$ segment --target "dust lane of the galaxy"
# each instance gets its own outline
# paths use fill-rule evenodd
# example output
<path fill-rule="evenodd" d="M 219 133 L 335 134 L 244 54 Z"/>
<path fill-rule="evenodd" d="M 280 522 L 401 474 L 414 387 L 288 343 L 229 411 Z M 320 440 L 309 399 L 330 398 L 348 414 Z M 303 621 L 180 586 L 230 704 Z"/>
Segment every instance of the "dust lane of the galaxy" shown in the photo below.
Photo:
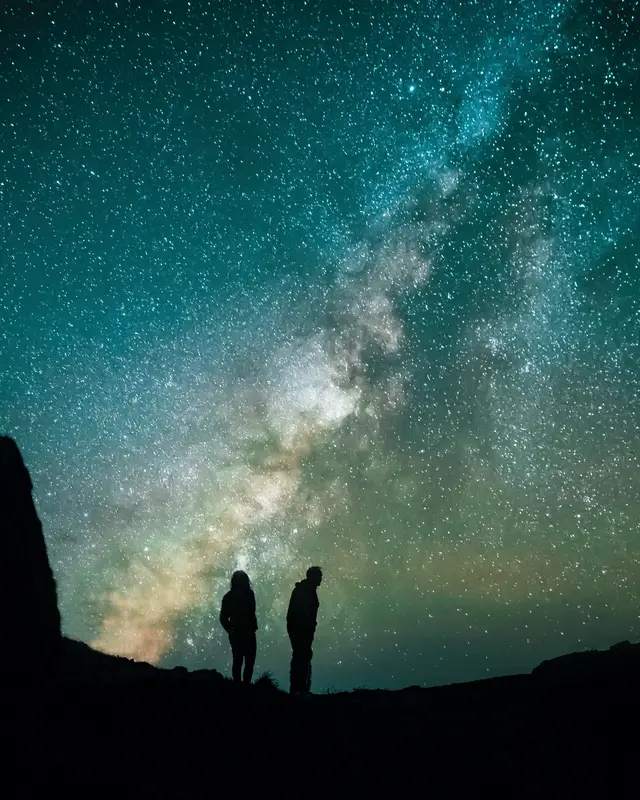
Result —
<path fill-rule="evenodd" d="M 444 683 L 530 669 L 546 657 L 639 637 L 640 553 L 640 330 L 638 221 L 640 88 L 637 60 L 638 2 L 291 2 L 10 2 L 0 10 L 0 271 L 0 428 L 18 441 L 31 473 L 57 580 L 65 633 L 106 651 L 169 666 L 230 670 L 229 645 L 218 622 L 219 603 L 235 567 L 249 571 L 258 601 L 258 673 L 268 670 L 285 685 L 289 655 L 284 618 L 291 588 L 312 562 L 324 568 L 314 660 L 314 689 Z"/>

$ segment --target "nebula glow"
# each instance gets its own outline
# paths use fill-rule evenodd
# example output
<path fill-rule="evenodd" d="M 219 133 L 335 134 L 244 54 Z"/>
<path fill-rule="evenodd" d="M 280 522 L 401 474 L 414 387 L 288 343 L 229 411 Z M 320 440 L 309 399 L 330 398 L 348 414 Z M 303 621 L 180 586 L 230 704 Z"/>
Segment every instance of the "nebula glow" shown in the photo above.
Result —
<path fill-rule="evenodd" d="M 291 588 L 312 562 L 325 571 L 314 660 L 314 688 L 444 683 L 530 669 L 546 657 L 639 636 L 640 307 L 638 286 L 639 80 L 634 65 L 638 4 L 540 0 L 522 5 L 499 0 L 481 4 L 409 2 L 278 8 L 271 4 L 147 3 L 7 5 L 0 14 L 0 200 L 3 249 L 0 294 L 0 428 L 17 440 L 29 466 L 56 576 L 65 632 L 105 651 L 164 665 L 229 669 L 230 650 L 216 617 L 233 568 L 250 572 L 258 604 L 258 673 L 267 669 L 284 682 L 289 662 L 284 617 Z"/>

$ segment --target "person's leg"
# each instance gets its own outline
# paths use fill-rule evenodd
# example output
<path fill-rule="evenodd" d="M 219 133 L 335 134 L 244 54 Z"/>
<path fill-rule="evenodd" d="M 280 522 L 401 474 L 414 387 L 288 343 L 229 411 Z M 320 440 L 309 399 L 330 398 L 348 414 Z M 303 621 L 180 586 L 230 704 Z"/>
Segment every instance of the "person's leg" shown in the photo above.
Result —
<path fill-rule="evenodd" d="M 290 693 L 295 693 L 303 690 L 303 680 L 300 679 L 303 674 L 304 664 L 300 647 L 299 636 L 289 633 L 292 649 L 292 654 L 290 668 Z"/>
<path fill-rule="evenodd" d="M 312 648 L 313 636 L 307 636 L 304 641 L 303 654 L 304 661 L 302 671 L 302 680 L 303 684 L 302 689 L 305 692 L 309 693 L 311 684 L 311 662 L 313 654 Z"/>
<path fill-rule="evenodd" d="M 310 643 L 308 648 L 307 655 L 307 663 L 306 674 L 305 691 L 310 693 L 311 684 L 311 680 L 312 670 L 311 665 L 313 653 L 312 648 Z"/>
<path fill-rule="evenodd" d="M 229 638 L 232 650 L 232 677 L 234 682 L 240 682 L 241 678 L 243 655 L 241 644 L 236 634 L 229 634 Z"/>
<path fill-rule="evenodd" d="M 289 633 L 290 642 L 292 651 L 290 665 L 290 692 L 291 694 L 295 693 L 296 689 L 295 682 L 295 650 L 294 637 Z"/>
<path fill-rule="evenodd" d="M 246 643 L 244 652 L 245 658 L 244 671 L 243 680 L 245 684 L 251 684 L 255 661 L 257 648 L 256 635 L 255 633 L 249 633 L 246 638 Z"/>

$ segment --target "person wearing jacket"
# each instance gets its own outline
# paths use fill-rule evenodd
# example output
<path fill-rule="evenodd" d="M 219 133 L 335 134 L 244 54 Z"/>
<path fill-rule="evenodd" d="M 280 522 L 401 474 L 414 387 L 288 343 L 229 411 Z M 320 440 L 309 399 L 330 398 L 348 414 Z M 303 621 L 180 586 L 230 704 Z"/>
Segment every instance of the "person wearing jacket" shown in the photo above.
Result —
<path fill-rule="evenodd" d="M 234 682 L 247 684 L 251 683 L 256 655 L 256 634 L 257 626 L 255 597 L 249 577 L 246 572 L 239 570 L 233 573 L 231 580 L 231 589 L 223 597 L 220 615 L 220 623 L 228 634 L 232 652 L 232 675 Z M 244 674 L 241 673 L 244 662 Z"/>
<path fill-rule="evenodd" d="M 311 684 L 311 662 L 313 654 L 312 645 L 316 629 L 319 604 L 317 589 L 320 585 L 322 580 L 322 572 L 319 567 L 315 566 L 307 569 L 306 578 L 296 583 L 291 596 L 287 614 L 287 631 L 291 642 L 292 654 L 290 669 L 290 693 L 309 693 Z"/>

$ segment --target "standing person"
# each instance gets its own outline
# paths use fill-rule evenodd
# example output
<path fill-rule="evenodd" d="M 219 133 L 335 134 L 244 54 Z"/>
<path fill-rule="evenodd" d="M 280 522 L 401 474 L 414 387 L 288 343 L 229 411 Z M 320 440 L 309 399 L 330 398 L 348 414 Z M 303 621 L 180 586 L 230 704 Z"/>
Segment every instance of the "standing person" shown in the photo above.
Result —
<path fill-rule="evenodd" d="M 292 648 L 292 655 L 290 669 L 290 693 L 309 693 L 311 682 L 311 662 L 313 654 L 312 645 L 317 623 L 317 615 L 319 604 L 317 589 L 322 581 L 322 571 L 318 566 L 308 568 L 305 580 L 296 583 L 291 596 L 287 614 L 287 628 Z"/>
<path fill-rule="evenodd" d="M 233 573 L 231 580 L 231 589 L 223 597 L 220 615 L 220 623 L 228 634 L 233 656 L 232 669 L 232 675 L 234 682 L 238 683 L 242 680 L 245 685 L 251 683 L 256 655 L 256 634 L 257 626 L 255 597 L 249 577 L 246 572 L 239 570 Z M 244 660 L 244 675 L 241 674 Z"/>

